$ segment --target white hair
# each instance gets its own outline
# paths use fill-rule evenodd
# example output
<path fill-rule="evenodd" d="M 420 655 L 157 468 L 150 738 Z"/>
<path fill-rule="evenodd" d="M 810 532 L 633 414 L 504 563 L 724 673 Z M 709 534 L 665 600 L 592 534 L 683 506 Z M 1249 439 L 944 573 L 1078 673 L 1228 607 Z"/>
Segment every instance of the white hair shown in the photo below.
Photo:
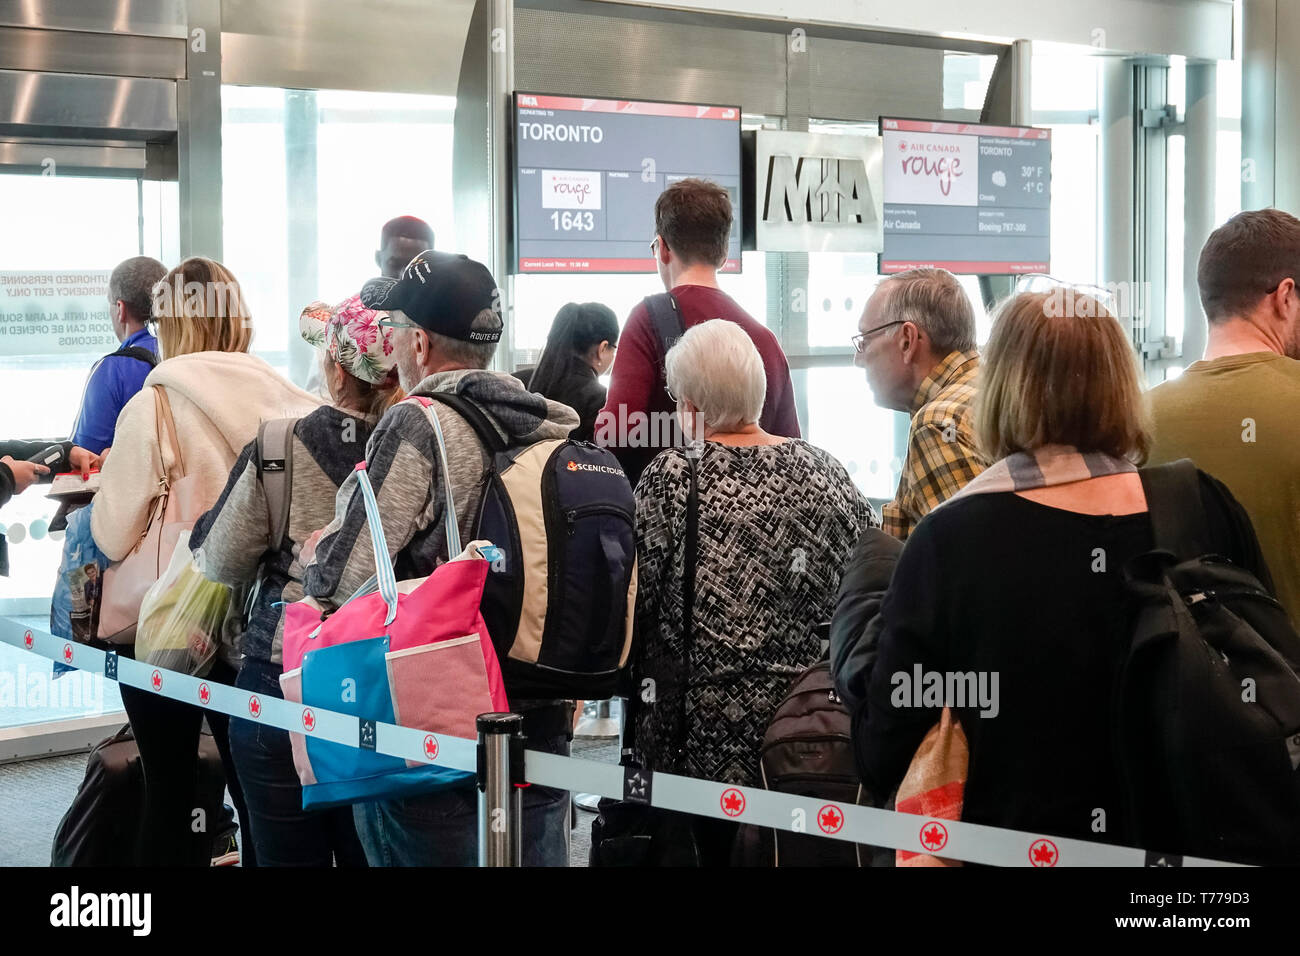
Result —
<path fill-rule="evenodd" d="M 666 354 L 665 363 L 668 388 L 680 400 L 688 400 L 698 409 L 706 424 L 714 430 L 727 431 L 755 423 L 761 415 L 766 393 L 766 375 L 762 358 L 749 336 L 738 324 L 722 319 L 711 319 L 690 328 Z"/>

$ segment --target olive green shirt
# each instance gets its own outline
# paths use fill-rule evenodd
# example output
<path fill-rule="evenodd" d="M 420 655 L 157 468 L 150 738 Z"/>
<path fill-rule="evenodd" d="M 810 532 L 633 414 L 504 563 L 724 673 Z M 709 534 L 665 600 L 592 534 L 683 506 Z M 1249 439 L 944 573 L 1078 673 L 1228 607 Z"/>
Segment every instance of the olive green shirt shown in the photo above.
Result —
<path fill-rule="evenodd" d="M 1280 599 L 1294 621 L 1300 620 L 1300 362 L 1272 352 L 1255 352 L 1193 363 L 1179 378 L 1160 384 L 1149 393 L 1155 434 L 1150 463 L 1155 464 L 1191 457 L 1198 467 L 1224 483 L 1249 514 Z"/>

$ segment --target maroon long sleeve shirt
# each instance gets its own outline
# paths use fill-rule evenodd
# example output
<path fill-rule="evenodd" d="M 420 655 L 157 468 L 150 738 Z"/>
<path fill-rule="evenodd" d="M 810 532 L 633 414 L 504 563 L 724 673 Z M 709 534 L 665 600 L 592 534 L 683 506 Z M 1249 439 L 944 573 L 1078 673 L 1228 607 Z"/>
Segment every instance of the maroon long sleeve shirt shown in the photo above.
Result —
<path fill-rule="evenodd" d="M 672 442 L 649 422 L 668 420 L 653 413 L 675 414 L 675 407 L 665 390 L 664 359 L 645 303 L 640 303 L 632 310 L 620 337 L 606 403 L 597 419 L 596 441 L 615 452 L 634 486 L 644 466 Z M 766 372 L 767 383 L 765 401 L 759 424 L 765 431 L 778 436 L 801 438 L 788 362 L 775 335 L 746 312 L 737 302 L 719 289 L 696 285 L 681 285 L 671 290 L 678 303 L 686 330 L 709 319 L 722 318 L 736 323 L 747 333 L 760 353 Z M 633 446 L 627 429 L 636 425 L 629 416 L 637 412 L 648 414 L 648 423 Z"/>

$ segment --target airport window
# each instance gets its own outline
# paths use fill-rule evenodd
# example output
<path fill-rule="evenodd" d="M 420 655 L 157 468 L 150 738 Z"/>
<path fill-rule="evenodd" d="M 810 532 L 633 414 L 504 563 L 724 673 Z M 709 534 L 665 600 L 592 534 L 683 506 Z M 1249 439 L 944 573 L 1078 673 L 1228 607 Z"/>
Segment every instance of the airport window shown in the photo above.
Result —
<path fill-rule="evenodd" d="M 225 262 L 241 282 L 257 327 L 253 350 L 303 385 L 311 358 L 296 342 L 298 312 L 314 298 L 334 303 L 358 292 L 365 281 L 379 273 L 374 257 L 382 224 L 397 215 L 415 215 L 432 225 L 437 249 L 456 249 L 451 185 L 453 98 L 406 94 L 227 86 L 223 88 L 223 233 Z"/>

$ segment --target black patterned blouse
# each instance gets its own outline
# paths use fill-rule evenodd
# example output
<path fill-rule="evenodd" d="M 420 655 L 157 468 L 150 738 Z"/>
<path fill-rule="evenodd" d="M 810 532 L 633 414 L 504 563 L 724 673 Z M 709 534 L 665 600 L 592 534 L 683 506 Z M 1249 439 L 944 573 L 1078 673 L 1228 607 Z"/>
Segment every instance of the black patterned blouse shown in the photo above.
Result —
<path fill-rule="evenodd" d="M 705 441 L 699 459 L 699 525 L 693 648 L 687 703 L 687 732 L 683 764 L 674 767 L 682 657 L 682 585 L 686 505 L 690 473 L 683 449 L 664 451 L 647 466 L 636 488 L 639 573 L 637 601 L 638 658 L 635 672 L 642 702 L 635 740 L 649 768 L 740 785 L 759 784 L 759 747 L 768 722 L 796 676 L 821 658 L 821 642 L 814 628 L 831 619 L 842 572 L 862 530 L 881 523 L 842 465 L 826 451 L 794 438 L 777 445 L 735 447 Z"/>

